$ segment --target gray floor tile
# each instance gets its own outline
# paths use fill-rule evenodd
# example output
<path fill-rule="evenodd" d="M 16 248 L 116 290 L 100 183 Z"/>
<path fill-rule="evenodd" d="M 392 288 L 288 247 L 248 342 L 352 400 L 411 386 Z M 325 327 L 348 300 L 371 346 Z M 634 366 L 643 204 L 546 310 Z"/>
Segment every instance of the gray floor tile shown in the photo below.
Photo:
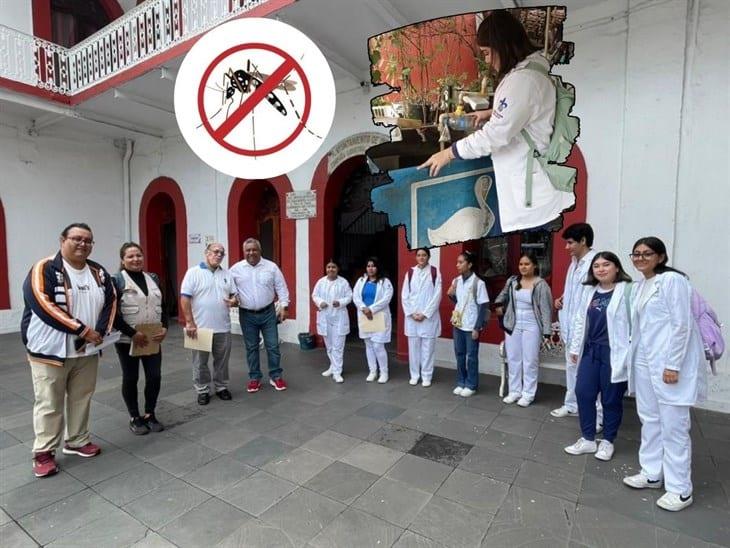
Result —
<path fill-rule="evenodd" d="M 4 525 L 14 520 L 3 510 L 0 507 L 0 526 Z"/>
<path fill-rule="evenodd" d="M 643 490 L 634 490 L 620 482 L 606 480 L 590 474 L 585 474 L 578 503 L 582 505 L 609 510 L 636 520 L 644 522 L 654 523 L 654 514 L 659 511 L 655 504 L 656 500 L 663 494 L 660 490 L 647 489 Z"/>
<path fill-rule="evenodd" d="M 159 530 L 161 535 L 181 548 L 196 548 L 202 546 L 209 546 L 224 539 L 252 517 L 247 514 L 228 504 L 218 499 L 210 499 L 189 511 Z"/>
<path fill-rule="evenodd" d="M 331 429 L 338 432 L 346 435 L 364 440 L 371 436 L 375 432 L 384 426 L 386 422 L 356 415 L 352 415 L 348 417 L 332 426 Z"/>
<path fill-rule="evenodd" d="M 380 479 L 356 500 L 352 507 L 357 508 L 393 524 L 404 528 L 409 525 L 431 498 L 431 493 L 415 488 L 408 484 L 385 477 Z"/>
<path fill-rule="evenodd" d="M 570 536 L 571 541 L 588 546 L 602 548 L 609 548 L 615 546 L 640 546 L 650 548 L 657 547 L 655 526 L 650 523 L 642 523 L 613 512 L 609 510 L 593 508 L 579 505 L 574 514 L 574 521 Z"/>
<path fill-rule="evenodd" d="M 384 446 L 397 451 L 406 452 L 410 451 L 417 442 L 423 437 L 423 433 L 400 425 L 388 423 L 369 437 L 367 441 Z"/>
<path fill-rule="evenodd" d="M 498 430 L 502 432 L 524 436 L 525 437 L 534 438 L 541 429 L 542 422 L 532 420 L 525 418 L 506 415 L 500 415 L 490 425 L 489 429 L 494 430 Z"/>
<path fill-rule="evenodd" d="M 96 457 L 89 459 L 82 459 L 78 465 L 70 468 L 63 468 L 72 476 L 90 486 L 125 472 L 143 465 L 143 461 L 124 451 L 116 450 L 115 451 L 103 452 Z"/>
<path fill-rule="evenodd" d="M 20 443 L 20 440 L 14 437 L 5 430 L 0 430 L 0 450 L 6 448 L 11 447 Z"/>
<path fill-rule="evenodd" d="M 410 531 L 406 530 L 401 536 L 395 544 L 393 548 L 444 548 L 444 545 L 417 534 Z"/>
<path fill-rule="evenodd" d="M 15 548 L 34 548 L 39 546 L 25 531 L 14 522 L 11 522 L 4 525 L 0 526 L 0 539 L 2 542 L 3 546 Z"/>
<path fill-rule="evenodd" d="M 259 434 L 237 426 L 228 425 L 226 429 L 220 429 L 204 435 L 199 439 L 199 443 L 221 453 L 229 453 L 235 450 L 258 437 Z"/>
<path fill-rule="evenodd" d="M 402 458 L 386 473 L 386 477 L 403 482 L 423 491 L 434 493 L 453 471 L 452 467 L 427 459 L 422 458 L 411 454 L 407 454 Z"/>
<path fill-rule="evenodd" d="M 33 473 L 31 461 L 24 461 L 9 467 L 0 469 L 0 494 L 10 491 L 37 480 Z"/>
<path fill-rule="evenodd" d="M 566 453 L 564 447 L 575 442 L 575 440 L 570 440 L 564 443 L 554 443 L 537 440 L 528 452 L 525 458 L 529 460 L 553 467 L 563 469 L 575 473 L 582 474 L 588 461 L 602 462 L 594 458 L 593 455 L 581 455 L 577 456 Z M 612 464 L 615 468 L 615 463 L 613 460 L 609 463 L 601 463 L 604 464 Z"/>
<path fill-rule="evenodd" d="M 545 402 L 534 402 L 526 408 L 515 405 L 504 404 L 503 408 L 499 413 L 503 415 L 508 415 L 540 421 L 542 422 L 550 416 L 550 411 L 555 408 L 552 404 Z"/>
<path fill-rule="evenodd" d="M 183 480 L 211 494 L 218 494 L 243 479 L 255 473 L 256 469 L 231 457 L 224 455 L 190 472 L 182 477 Z"/>
<path fill-rule="evenodd" d="M 535 490 L 556 497 L 563 498 L 572 502 L 577 502 L 581 487 L 581 475 L 564 470 L 529 461 L 524 461 L 521 467 L 514 484 L 517 486 Z"/>
<path fill-rule="evenodd" d="M 386 422 L 402 414 L 405 410 L 405 408 L 385 403 L 374 402 L 356 411 L 356 415 Z"/>
<path fill-rule="evenodd" d="M 449 413 L 447 417 L 452 420 L 459 421 L 463 423 L 481 426 L 485 428 L 491 425 L 498 415 L 497 412 L 485 410 L 461 405 L 456 407 L 453 411 Z"/>
<path fill-rule="evenodd" d="M 0 506 L 16 520 L 39 509 L 66 498 L 85 489 L 85 485 L 61 470 L 57 475 L 36 480 L 0 495 Z"/>
<path fill-rule="evenodd" d="M 346 506 L 306 489 L 300 488 L 270 508 L 260 516 L 261 520 L 272 525 L 285 532 L 289 537 L 297 542 L 306 543 L 317 535 L 336 517 L 345 510 Z"/>
<path fill-rule="evenodd" d="M 93 489 L 103 497 L 118 506 L 122 506 L 155 489 L 173 478 L 173 476 L 149 464 L 145 463 L 140 466 L 114 477 L 93 486 Z"/>
<path fill-rule="evenodd" d="M 689 536 L 701 539 L 704 541 L 719 544 L 727 544 L 730 537 L 730 522 L 728 518 L 730 514 L 726 508 L 718 509 L 703 508 L 695 504 L 679 512 L 669 512 L 656 507 L 654 515 L 654 524 L 661 528 L 682 533 Z"/>
<path fill-rule="evenodd" d="M 266 434 L 273 430 L 289 423 L 291 419 L 285 416 L 276 415 L 271 413 L 267 410 L 258 414 L 254 415 L 239 424 L 248 430 L 254 431 L 262 434 Z M 257 396 L 263 394 L 255 394 Z"/>
<path fill-rule="evenodd" d="M 306 425 L 297 421 L 291 421 L 289 423 L 271 431 L 267 432 L 267 436 L 293 446 L 298 447 L 314 438 L 325 430 L 324 429 Z"/>
<path fill-rule="evenodd" d="M 403 530 L 380 519 L 357 510 L 349 508 L 332 521 L 325 529 L 310 542 L 314 548 L 341 548 L 345 546 L 392 546 Z"/>
<path fill-rule="evenodd" d="M 216 545 L 217 548 L 292 548 L 298 545 L 293 542 L 283 530 L 258 520 L 253 519 L 248 521 L 227 537 Z"/>
<path fill-rule="evenodd" d="M 97 521 L 86 524 L 67 535 L 52 542 L 48 547 L 59 548 L 69 548 L 80 547 L 97 548 L 101 546 L 112 548 L 121 548 L 130 546 L 145 536 L 147 529 L 144 525 L 120 509 L 115 508 L 108 512 L 103 521 Z"/>
<path fill-rule="evenodd" d="M 180 448 L 150 459 L 150 462 L 157 467 L 171 474 L 179 477 L 192 471 L 221 456 L 221 453 L 195 443 L 190 443 Z"/>
<path fill-rule="evenodd" d="M 449 546 L 470 547 L 478 546 L 489 527 L 492 517 L 470 507 L 464 506 L 438 496 L 434 496 L 410 525 L 408 529 L 425 537 Z"/>
<path fill-rule="evenodd" d="M 437 491 L 436 495 L 471 507 L 494 516 L 506 497 L 509 490 L 509 484 L 497 481 L 493 479 L 457 469 L 448 477 Z"/>
<path fill-rule="evenodd" d="M 202 437 L 220 430 L 228 430 L 230 426 L 214 417 L 206 416 L 202 416 L 186 423 L 178 425 L 171 429 L 176 435 L 184 437 L 195 442 L 199 442 Z"/>
<path fill-rule="evenodd" d="M 407 409 L 406 411 L 391 421 L 391 423 L 409 428 L 416 431 L 427 432 L 431 431 L 434 427 L 442 418 L 436 414 L 416 409 Z"/>
<path fill-rule="evenodd" d="M 253 466 L 260 467 L 274 459 L 283 455 L 294 449 L 294 447 L 274 439 L 263 436 L 258 437 L 230 453 L 231 457 Z"/>
<path fill-rule="evenodd" d="M 455 467 L 459 464 L 472 448 L 473 446 L 469 444 L 429 434 L 425 434 L 414 446 L 409 453 L 420 457 L 439 462 L 448 466 Z"/>
<path fill-rule="evenodd" d="M 131 548 L 176 548 L 176 546 L 152 530 L 148 529 L 146 532 L 145 536 L 132 545 Z"/>
<path fill-rule="evenodd" d="M 656 530 L 657 546 L 661 548 L 718 548 L 722 545 L 720 544 L 709 543 L 697 538 L 686 535 L 680 532 L 667 530 L 657 527 Z"/>
<path fill-rule="evenodd" d="M 367 442 L 363 442 L 356 446 L 338 460 L 378 475 L 382 475 L 396 463 L 403 455 L 403 453 L 378 445 Z"/>
<path fill-rule="evenodd" d="M 523 461 L 517 457 L 489 449 L 485 447 L 475 446 L 469 452 L 460 463 L 458 467 L 463 470 L 491 478 L 495 480 L 511 484 L 514 480 L 518 472 Z"/>
<path fill-rule="evenodd" d="M 31 466 L 32 454 L 31 448 L 23 444 L 18 444 L 0 450 L 0 469 L 16 465 L 24 462 Z"/>
<path fill-rule="evenodd" d="M 448 416 L 460 407 L 463 407 L 463 402 L 459 398 L 452 395 L 448 400 L 441 400 L 428 397 L 423 398 L 413 404 L 407 406 L 409 411 L 422 412 L 430 415 L 441 416 L 439 417 Z"/>
<path fill-rule="evenodd" d="M 333 459 L 337 459 L 346 453 L 355 446 L 362 442 L 360 439 L 354 438 L 331 430 L 327 430 L 303 444 L 302 448 L 328 457 Z"/>
<path fill-rule="evenodd" d="M 210 495 L 178 479 L 173 479 L 123 507 L 124 510 L 151 528 L 157 530 L 207 500 Z"/>
<path fill-rule="evenodd" d="M 219 498 L 252 515 L 258 517 L 269 508 L 288 495 L 297 488 L 297 485 L 262 471 L 259 471 L 230 487 L 219 494 Z"/>
<path fill-rule="evenodd" d="M 262 468 L 268 472 L 289 481 L 302 485 L 311 479 L 334 461 L 332 459 L 304 449 L 298 448 L 272 460 Z"/>
<path fill-rule="evenodd" d="M 335 462 L 323 470 L 316 476 L 306 483 L 305 487 L 331 498 L 349 505 L 377 480 L 379 476 L 339 461 Z"/>

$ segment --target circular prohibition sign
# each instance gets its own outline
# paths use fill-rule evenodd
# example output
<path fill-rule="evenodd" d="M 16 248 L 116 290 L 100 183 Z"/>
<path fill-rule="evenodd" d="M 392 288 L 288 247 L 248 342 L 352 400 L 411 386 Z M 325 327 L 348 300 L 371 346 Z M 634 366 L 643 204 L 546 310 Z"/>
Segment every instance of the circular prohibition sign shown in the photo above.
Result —
<path fill-rule="evenodd" d="M 237 45 L 224 51 L 213 60 L 203 74 L 198 88 L 197 99 L 198 111 L 203 125 L 212 138 L 223 147 L 232 152 L 246 156 L 262 156 L 272 154 L 283 149 L 294 141 L 305 128 L 311 108 L 311 91 L 307 77 L 300 65 L 286 52 L 274 46 L 263 43 L 251 43 Z M 204 95 L 206 84 L 211 73 L 219 63 L 229 56 L 240 51 L 253 49 L 264 50 L 283 57 L 283 63 L 259 86 L 251 94 L 218 128 L 213 128 L 204 110 Z M 304 108 L 299 121 L 293 133 L 277 144 L 264 149 L 254 150 L 237 147 L 225 140 L 228 134 L 272 92 L 293 70 L 301 77 L 304 96 Z"/>

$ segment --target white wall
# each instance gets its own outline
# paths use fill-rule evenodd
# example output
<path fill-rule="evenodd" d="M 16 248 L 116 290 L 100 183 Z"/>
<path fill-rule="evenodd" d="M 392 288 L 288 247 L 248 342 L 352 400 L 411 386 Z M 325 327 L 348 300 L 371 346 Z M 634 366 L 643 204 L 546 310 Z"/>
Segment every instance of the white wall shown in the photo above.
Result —
<path fill-rule="evenodd" d="M 57 252 L 59 248 L 58 236 L 64 227 L 75 221 L 86 222 L 92 227 L 96 244 L 91 258 L 115 271 L 118 261 L 118 249 L 123 237 L 121 194 L 122 170 L 121 153 L 110 140 L 86 134 L 54 131 L 53 125 L 38 138 L 27 134 L 28 121 L 5 114 L 0 117 L 0 196 L 5 210 L 11 306 L 12 311 L 0 311 L 0 332 L 18 331 L 20 314 L 23 306 L 22 283 L 31 265 L 36 261 Z"/>
<path fill-rule="evenodd" d="M 32 8 L 30 0 L 0 0 L 0 24 L 17 30 L 29 35 L 33 35 L 32 16 Z"/>

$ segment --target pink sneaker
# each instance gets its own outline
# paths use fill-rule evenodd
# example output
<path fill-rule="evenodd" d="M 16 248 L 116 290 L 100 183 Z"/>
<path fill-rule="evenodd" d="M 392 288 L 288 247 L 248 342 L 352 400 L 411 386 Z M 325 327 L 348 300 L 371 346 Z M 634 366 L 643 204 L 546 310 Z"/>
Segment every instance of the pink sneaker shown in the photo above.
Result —
<path fill-rule="evenodd" d="M 77 455 L 86 458 L 95 457 L 101 452 L 101 448 L 90 442 L 80 447 L 71 447 L 66 444 L 62 450 L 64 454 L 72 455 Z"/>
<path fill-rule="evenodd" d="M 270 379 L 270 384 L 278 391 L 283 391 L 287 389 L 287 387 L 286 383 L 283 378 L 278 378 L 276 379 Z"/>
<path fill-rule="evenodd" d="M 36 477 L 45 477 L 53 475 L 58 472 L 58 467 L 55 461 L 54 454 L 50 450 L 45 452 L 39 452 L 34 454 L 33 463 L 33 472 Z"/>

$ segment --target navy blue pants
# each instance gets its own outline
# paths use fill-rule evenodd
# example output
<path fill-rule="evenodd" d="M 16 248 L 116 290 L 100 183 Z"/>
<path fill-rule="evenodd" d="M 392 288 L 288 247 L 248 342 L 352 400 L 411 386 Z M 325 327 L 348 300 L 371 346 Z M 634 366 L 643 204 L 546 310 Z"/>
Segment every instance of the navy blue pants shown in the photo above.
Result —
<path fill-rule="evenodd" d="M 623 410 L 623 396 L 627 388 L 627 382 L 611 383 L 610 348 L 606 345 L 592 345 L 588 343 L 585 348 L 578 369 L 575 392 L 577 397 L 580 423 L 583 438 L 594 442 L 596 433 L 596 399 L 600 392 L 603 409 L 603 439 L 613 443 L 615 439 L 622 420 Z"/>
<path fill-rule="evenodd" d="M 453 330 L 453 340 L 456 360 L 457 378 L 457 387 L 465 387 L 477 391 L 479 378 L 479 366 L 478 362 L 479 340 L 472 339 L 472 331 L 464 331 L 455 327 Z"/>

